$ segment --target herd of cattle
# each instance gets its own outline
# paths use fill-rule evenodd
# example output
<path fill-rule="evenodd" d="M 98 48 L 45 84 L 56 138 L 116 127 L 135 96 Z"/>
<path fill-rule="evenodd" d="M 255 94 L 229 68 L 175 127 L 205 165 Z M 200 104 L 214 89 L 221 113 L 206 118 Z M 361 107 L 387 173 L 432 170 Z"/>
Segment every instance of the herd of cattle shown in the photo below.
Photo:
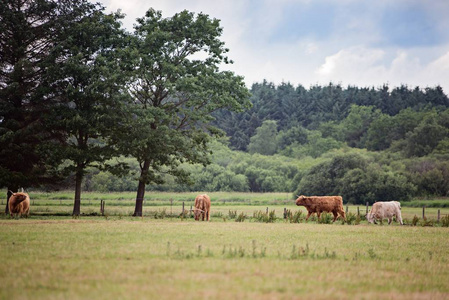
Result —
<path fill-rule="evenodd" d="M 306 219 L 306 222 L 312 214 L 316 213 L 319 219 L 322 212 L 332 213 L 334 217 L 333 222 L 339 217 L 340 217 L 346 220 L 346 218 L 343 206 L 343 201 L 341 196 L 304 196 L 302 195 L 297 198 L 295 202 L 297 206 L 304 206 L 308 212 Z M 387 202 L 378 202 L 374 203 L 371 210 L 366 216 L 368 222 L 377 224 L 376 220 L 388 219 L 388 224 L 391 224 L 394 216 L 401 225 L 403 225 L 400 203 L 396 201 L 391 201 Z M 28 216 L 30 208 L 30 196 L 26 193 L 18 192 L 12 194 L 9 200 L 9 211 L 12 217 L 15 215 L 24 216 Z M 206 194 L 200 194 L 195 198 L 194 209 L 193 208 L 195 220 L 210 221 L 211 198 Z"/>
<path fill-rule="evenodd" d="M 307 196 L 301 195 L 296 199 L 295 204 L 298 206 L 304 206 L 308 212 L 306 219 L 306 222 L 312 214 L 316 213 L 318 218 L 320 218 L 321 213 L 332 213 L 334 217 L 333 222 L 335 222 L 338 217 L 340 217 L 346 220 L 346 218 L 343 206 L 343 201 L 341 196 Z M 401 225 L 403 225 L 400 202 L 396 201 L 390 201 L 386 202 L 378 202 L 374 203 L 372 209 L 366 216 L 368 222 L 377 224 L 377 220 L 388 219 L 388 224 L 391 224 L 394 216 Z M 197 196 L 195 200 L 194 213 L 195 220 L 210 220 L 210 209 L 211 203 L 210 198 L 207 194 L 202 194 Z"/>

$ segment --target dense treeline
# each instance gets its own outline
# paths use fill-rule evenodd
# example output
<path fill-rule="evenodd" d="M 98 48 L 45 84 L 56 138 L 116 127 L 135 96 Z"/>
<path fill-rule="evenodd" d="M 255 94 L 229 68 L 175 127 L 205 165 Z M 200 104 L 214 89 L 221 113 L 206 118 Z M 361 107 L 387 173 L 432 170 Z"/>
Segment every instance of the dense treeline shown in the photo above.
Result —
<path fill-rule="evenodd" d="M 376 114 L 382 113 L 384 118 L 395 116 L 403 110 L 408 108 L 415 112 L 427 110 L 434 108 L 439 110 L 449 107 L 449 99 L 440 86 L 422 89 L 418 87 L 411 89 L 404 85 L 392 89 L 387 85 L 377 88 L 362 88 L 351 86 L 344 88 L 340 85 L 330 84 L 326 86 L 315 85 L 307 89 L 300 85 L 296 88 L 287 82 L 277 86 L 270 82 L 265 82 L 253 84 L 251 90 L 253 107 L 245 112 L 237 114 L 229 112 L 220 112 L 216 114 L 217 118 L 216 124 L 225 131 L 230 138 L 230 145 L 231 149 L 246 151 L 250 143 L 250 138 L 256 133 L 256 129 L 261 126 L 264 121 L 271 120 L 276 121 L 277 130 L 286 133 L 293 128 L 301 128 L 325 131 L 332 128 L 323 127 L 324 123 L 330 125 L 340 123 L 349 116 L 352 106 L 372 107 Z M 356 135 L 349 138 L 349 146 L 358 146 L 353 144 L 359 133 L 355 131 L 346 133 Z M 290 132 L 290 139 L 297 137 L 299 143 L 304 134 Z M 366 117 L 373 118 L 377 116 L 372 113 Z M 348 119 L 344 125 L 354 120 L 354 115 L 352 119 Z M 350 124 L 356 129 L 360 124 Z M 370 122 L 371 118 L 363 121 Z M 368 123 L 361 124 L 366 127 Z"/>

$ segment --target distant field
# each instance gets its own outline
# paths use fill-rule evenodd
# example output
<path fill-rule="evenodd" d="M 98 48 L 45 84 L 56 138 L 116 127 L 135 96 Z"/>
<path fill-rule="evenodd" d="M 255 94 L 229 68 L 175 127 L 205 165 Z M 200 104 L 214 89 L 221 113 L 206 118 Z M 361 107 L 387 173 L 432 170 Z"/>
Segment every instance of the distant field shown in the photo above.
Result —
<path fill-rule="evenodd" d="M 300 210 L 306 212 L 305 208 L 295 206 L 292 193 L 235 193 L 217 192 L 209 194 L 212 200 L 212 216 L 219 220 L 228 215 L 229 211 L 234 211 L 252 216 L 254 212 L 259 211 L 274 210 L 278 219 L 283 217 L 284 208 L 294 211 Z M 83 192 L 81 203 L 81 215 L 100 215 L 100 201 L 105 200 L 105 216 L 130 216 L 134 212 L 135 198 L 135 193 L 131 192 L 113 193 Z M 168 215 L 177 216 L 182 212 L 182 204 L 187 211 L 193 205 L 194 199 L 197 193 L 146 192 L 144 204 L 144 216 L 151 216 L 163 211 Z M 70 216 L 73 209 L 73 191 L 47 193 L 39 192 L 30 192 L 31 202 L 31 214 L 36 217 L 60 215 Z M 426 204 L 425 215 L 429 219 L 437 219 L 439 209 L 441 217 L 449 214 L 449 199 L 437 199 L 433 200 L 416 200 L 409 202 L 402 202 L 402 210 L 403 218 L 412 219 L 415 215 L 422 219 L 422 207 Z M 366 207 L 362 205 L 348 205 L 348 211 L 355 214 L 359 211 L 363 217 L 366 212 Z M 1 205 L 6 203 L 3 199 Z"/>
<path fill-rule="evenodd" d="M 282 221 L 267 224 L 247 221 L 241 223 L 214 217 L 211 222 L 196 222 L 191 219 L 170 218 L 156 219 L 150 217 L 136 218 L 125 216 L 71 218 L 67 217 L 32 217 L 28 219 L 9 219 L 4 216 L 0 219 L 0 250 L 2 254 L 0 269 L 0 299 L 220 299 L 449 299 L 449 247 L 447 247 L 449 227 L 438 227 L 369 225 L 363 222 L 359 225 L 318 224 L 314 222 L 294 224 Z"/>

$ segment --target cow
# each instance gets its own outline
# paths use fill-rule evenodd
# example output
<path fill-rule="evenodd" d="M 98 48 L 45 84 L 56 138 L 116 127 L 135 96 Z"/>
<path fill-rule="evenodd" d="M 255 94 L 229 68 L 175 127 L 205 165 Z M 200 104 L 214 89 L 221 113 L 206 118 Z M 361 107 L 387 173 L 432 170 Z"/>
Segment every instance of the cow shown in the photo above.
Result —
<path fill-rule="evenodd" d="M 23 192 L 16 192 L 18 193 L 13 193 L 10 197 L 8 206 L 11 217 L 15 214 L 20 216 L 24 216 L 28 217 L 29 215 L 30 203 L 30 198 L 28 194 Z"/>
<path fill-rule="evenodd" d="M 196 221 L 200 220 L 204 221 L 206 217 L 206 221 L 210 221 L 210 210 L 211 202 L 210 197 L 206 194 L 199 194 L 195 199 L 194 217 Z"/>
<path fill-rule="evenodd" d="M 308 213 L 306 220 L 307 221 L 311 214 L 316 213 L 319 219 L 322 212 L 331 212 L 334 216 L 333 223 L 337 218 L 339 214 L 346 221 L 345 213 L 343 207 L 343 201 L 341 196 L 306 196 L 302 195 L 297 198 L 295 202 L 297 206 L 303 206 L 307 209 Z"/>
<path fill-rule="evenodd" d="M 401 213 L 401 207 L 400 202 L 396 201 L 389 201 L 387 202 L 378 202 L 374 203 L 370 212 L 365 216 L 368 222 L 377 224 L 376 220 L 380 220 L 388 218 L 388 224 L 391 224 L 394 215 L 401 225 L 403 224 Z"/>

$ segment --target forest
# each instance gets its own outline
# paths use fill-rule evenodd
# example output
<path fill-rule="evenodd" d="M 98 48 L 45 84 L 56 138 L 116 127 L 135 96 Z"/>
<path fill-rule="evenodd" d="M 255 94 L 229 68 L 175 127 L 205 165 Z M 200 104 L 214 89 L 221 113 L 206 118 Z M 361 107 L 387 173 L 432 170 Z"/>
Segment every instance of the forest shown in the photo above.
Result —
<path fill-rule="evenodd" d="M 255 83 L 251 89 L 251 108 L 241 113 L 217 112 L 213 123 L 227 134 L 211 144 L 212 155 L 211 164 L 206 166 L 186 164 L 182 167 L 191 174 L 191 185 L 179 184 L 167 176 L 165 184 L 153 185 L 148 189 L 164 191 L 204 191 L 277 192 L 293 192 L 297 194 L 341 194 L 349 203 L 360 204 L 382 200 L 409 200 L 413 197 L 446 196 L 449 190 L 449 99 L 440 87 L 422 89 L 418 87 L 411 89 L 404 85 L 391 90 L 387 85 L 377 88 L 342 87 L 338 85 L 314 86 L 309 89 L 299 86 L 295 88 L 287 82 L 277 86 L 271 82 Z M 108 191 L 135 190 L 135 181 L 129 177 L 119 178 L 94 169 L 85 184 L 85 189 Z"/>
<path fill-rule="evenodd" d="M 440 86 L 428 87 L 389 86 L 371 87 L 342 86 L 334 83 L 306 87 L 289 83 L 274 84 L 266 81 L 246 87 L 241 76 L 221 69 L 232 62 L 225 54 L 229 51 L 220 39 L 222 32 L 219 21 L 204 14 L 183 11 L 165 19 L 160 11 L 149 9 L 130 32 L 123 29 L 120 21 L 124 16 L 119 12 L 106 14 L 103 6 L 82 0 L 33 2 L 16 0 L 0 7 L 0 187 L 16 192 L 19 188 L 50 190 L 75 189 L 74 215 L 79 215 L 81 191 L 137 191 L 135 216 L 141 215 L 145 191 L 206 191 L 283 192 L 314 195 L 341 194 L 348 203 L 362 203 L 383 200 L 409 200 L 414 197 L 447 196 L 449 189 L 449 99 Z"/>

